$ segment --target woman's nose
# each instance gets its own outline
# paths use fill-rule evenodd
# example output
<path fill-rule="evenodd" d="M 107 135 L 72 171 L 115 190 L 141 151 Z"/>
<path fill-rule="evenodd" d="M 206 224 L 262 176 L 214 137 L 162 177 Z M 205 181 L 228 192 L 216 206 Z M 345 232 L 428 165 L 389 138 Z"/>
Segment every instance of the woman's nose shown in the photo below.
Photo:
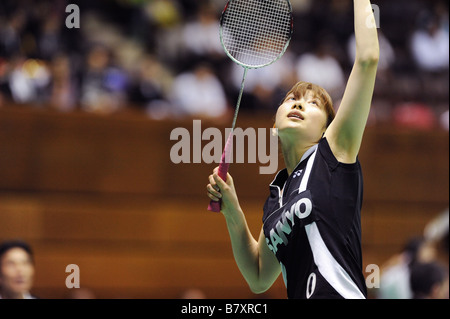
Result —
<path fill-rule="evenodd" d="M 297 109 L 301 110 L 303 109 L 302 105 L 298 102 L 296 103 L 294 103 L 292 107 L 292 109 L 299 108 Z"/>

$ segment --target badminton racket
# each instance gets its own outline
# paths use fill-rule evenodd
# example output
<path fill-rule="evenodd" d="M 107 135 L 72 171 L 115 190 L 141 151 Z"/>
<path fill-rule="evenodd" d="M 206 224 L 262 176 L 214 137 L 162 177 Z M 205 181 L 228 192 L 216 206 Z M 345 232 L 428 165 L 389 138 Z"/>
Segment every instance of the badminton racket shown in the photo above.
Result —
<path fill-rule="evenodd" d="M 220 40 L 224 50 L 231 60 L 243 67 L 243 76 L 230 132 L 221 157 L 218 174 L 225 182 L 231 159 L 233 144 L 233 134 L 244 88 L 245 80 L 248 69 L 254 69 L 268 66 L 282 57 L 289 44 L 293 30 L 292 8 L 289 0 L 228 0 L 220 19 Z M 207 209 L 218 213 L 221 209 L 221 201 L 211 201 Z"/>

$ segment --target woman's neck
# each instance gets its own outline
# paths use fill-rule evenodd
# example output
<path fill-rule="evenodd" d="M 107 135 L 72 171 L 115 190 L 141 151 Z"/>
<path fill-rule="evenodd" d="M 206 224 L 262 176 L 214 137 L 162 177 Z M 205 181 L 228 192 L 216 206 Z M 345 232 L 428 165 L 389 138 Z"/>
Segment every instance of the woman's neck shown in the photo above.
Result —
<path fill-rule="evenodd" d="M 295 168 L 297 166 L 301 159 L 308 149 L 309 149 L 315 144 L 305 145 L 307 144 L 295 143 L 283 142 L 281 143 L 282 147 L 282 152 L 288 174 L 291 175 Z"/>

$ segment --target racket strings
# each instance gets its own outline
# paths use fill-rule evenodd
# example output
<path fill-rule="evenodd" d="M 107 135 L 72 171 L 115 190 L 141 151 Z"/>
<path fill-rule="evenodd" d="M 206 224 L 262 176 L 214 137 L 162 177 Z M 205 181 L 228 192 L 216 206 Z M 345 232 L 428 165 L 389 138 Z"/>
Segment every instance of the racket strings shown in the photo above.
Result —
<path fill-rule="evenodd" d="M 248 0 L 244 1 L 230 1 L 229 5 L 222 18 L 222 41 L 225 48 L 232 57 L 242 64 L 248 67 L 260 67 L 269 64 L 280 57 L 284 51 L 290 38 L 291 32 L 291 13 L 289 3 L 284 0 Z"/>

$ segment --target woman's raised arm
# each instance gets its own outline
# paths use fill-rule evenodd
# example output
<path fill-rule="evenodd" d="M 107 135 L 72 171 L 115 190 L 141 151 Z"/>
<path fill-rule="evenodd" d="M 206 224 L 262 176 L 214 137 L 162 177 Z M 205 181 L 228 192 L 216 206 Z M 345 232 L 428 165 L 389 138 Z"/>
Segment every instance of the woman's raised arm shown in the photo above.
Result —
<path fill-rule="evenodd" d="M 326 131 L 325 135 L 335 156 L 340 162 L 347 163 L 354 163 L 358 154 L 369 113 L 372 100 L 379 57 L 379 45 L 375 19 L 370 1 L 368 0 L 354 0 L 354 15 L 356 46 L 356 58 L 341 102 L 335 118 Z"/>

